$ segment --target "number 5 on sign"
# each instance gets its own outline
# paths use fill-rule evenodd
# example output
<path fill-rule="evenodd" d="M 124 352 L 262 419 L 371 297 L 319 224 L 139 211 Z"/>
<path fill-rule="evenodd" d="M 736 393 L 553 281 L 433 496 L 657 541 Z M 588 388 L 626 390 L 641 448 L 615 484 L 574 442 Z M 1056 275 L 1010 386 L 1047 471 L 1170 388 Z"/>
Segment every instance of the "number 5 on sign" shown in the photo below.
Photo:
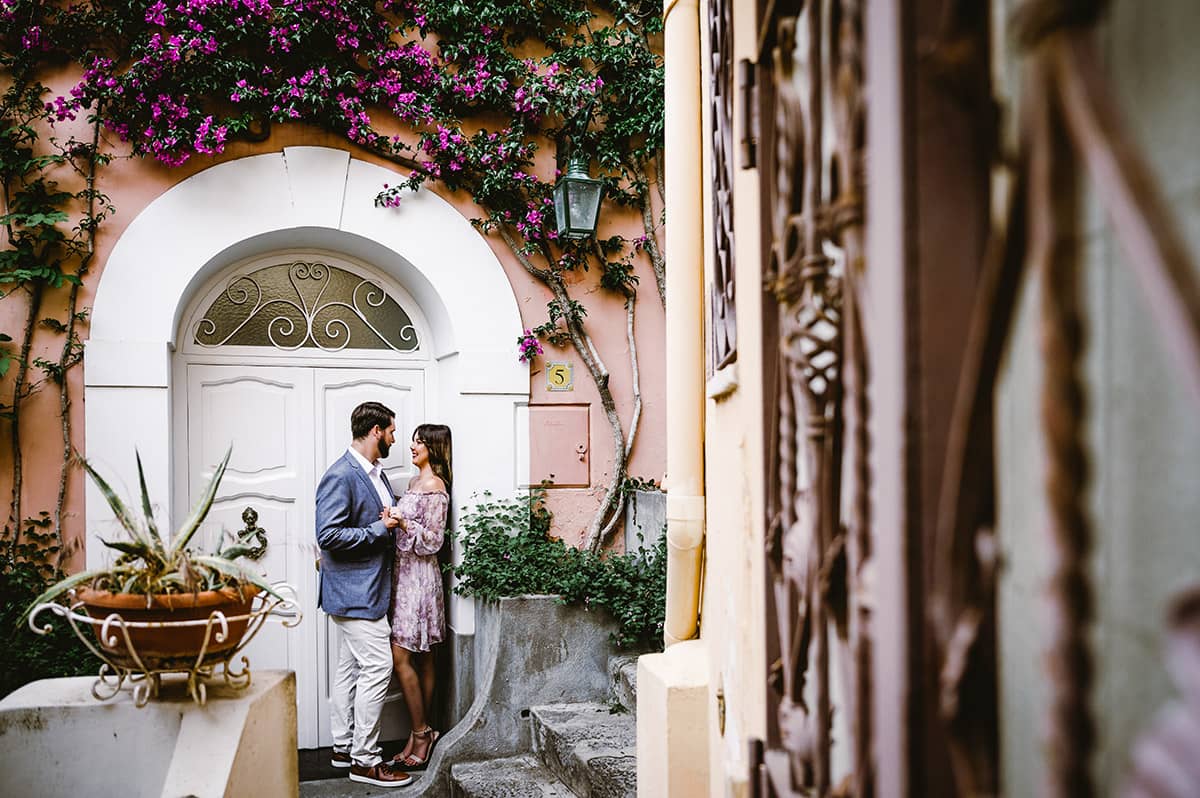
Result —
<path fill-rule="evenodd" d="M 547 367 L 547 390 L 552 391 L 573 391 L 573 364 L 569 362 L 548 362 Z"/>

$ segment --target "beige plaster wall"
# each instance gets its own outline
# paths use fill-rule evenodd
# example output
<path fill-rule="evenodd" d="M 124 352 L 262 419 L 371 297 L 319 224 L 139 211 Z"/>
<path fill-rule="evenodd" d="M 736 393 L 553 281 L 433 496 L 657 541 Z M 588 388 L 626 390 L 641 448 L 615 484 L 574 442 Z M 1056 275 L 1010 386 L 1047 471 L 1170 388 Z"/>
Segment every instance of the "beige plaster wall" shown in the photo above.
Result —
<path fill-rule="evenodd" d="M 695 730 L 711 725 L 713 716 L 708 687 L 709 682 L 707 648 L 704 640 L 688 640 L 676 644 L 662 653 L 643 655 L 638 661 L 637 743 L 638 749 L 637 792 L 639 796 L 654 796 L 658 798 L 698 798 L 706 793 L 710 777 L 710 762 L 695 747 Z"/>
<path fill-rule="evenodd" d="M 737 361 L 709 379 L 705 413 L 706 553 L 700 633 L 708 652 L 710 796 L 747 794 L 748 739 L 766 737 L 766 672 L 764 588 L 764 425 L 763 421 L 761 268 L 758 171 L 739 169 L 739 156 L 735 151 L 733 191 L 737 340 Z M 756 57 L 754 9 L 747 3 L 734 3 L 733 60 Z M 705 205 L 706 287 L 712 281 L 712 191 L 707 192 Z M 704 59 L 704 130 L 713 129 L 708 94 L 710 64 Z M 705 187 L 712 188 L 712 140 L 707 135 L 704 141 Z M 702 52 L 709 52 L 707 21 L 711 14 L 707 3 L 701 4 Z M 734 93 L 735 143 L 741 139 L 740 93 Z M 720 729 L 718 690 L 724 697 L 724 731 Z M 737 387 L 720 398 L 711 395 L 731 383 Z"/>
<path fill-rule="evenodd" d="M 118 159 L 101 171 L 98 187 L 109 196 L 117 211 L 100 229 L 95 258 L 79 297 L 79 308 L 90 308 L 108 256 L 123 231 L 149 203 L 177 183 L 211 165 L 301 144 L 350 150 L 351 156 L 392 169 L 400 180 L 407 171 L 347 143 L 343 138 L 303 125 L 277 126 L 264 143 L 234 142 L 216 158 L 193 157 L 180 168 L 167 168 L 150 159 Z M 592 404 L 590 424 L 591 487 L 584 489 L 556 489 L 549 491 L 549 505 L 555 516 L 555 532 L 571 542 L 581 541 L 613 468 L 611 433 L 593 384 L 573 351 L 546 346 L 546 358 L 576 361 L 574 393 L 547 393 L 543 358 L 536 359 L 530 370 L 531 403 Z M 643 415 L 628 469 L 629 475 L 662 480 L 665 460 L 665 420 L 663 366 L 664 311 L 647 258 L 636 267 L 640 283 L 635 332 L 639 360 Z M 21 433 L 25 476 L 22 494 L 22 517 L 36 516 L 40 510 L 54 511 L 63 449 L 57 386 L 47 382 L 22 405 Z M 624 303 L 598 288 L 594 272 L 573 276 L 574 297 L 588 306 L 588 325 L 597 348 L 610 373 L 609 383 L 627 433 L 633 412 Z M 498 235 L 486 238 L 507 274 L 521 310 L 523 326 L 531 328 L 545 321 L 550 292 L 526 273 Z M 62 527 L 67 539 L 78 547 L 65 561 L 71 567 L 83 567 L 82 543 L 85 527 L 82 471 L 71 469 Z M 607 203 L 602 211 L 599 236 L 623 235 L 631 239 L 643 234 L 640 215 Z M 0 527 L 8 520 L 12 481 L 11 432 L 6 422 L 0 422 Z M 84 453 L 83 364 L 70 371 L 72 448 Z M 16 295 L 0 300 L 0 329 L 18 339 L 25 315 L 24 301 Z M 33 357 L 58 358 L 63 339 L 42 327 L 35 330 Z M 437 185 L 425 190 L 435 191 L 469 219 L 479 214 L 469 197 Z M 41 316 L 64 316 L 66 291 L 48 291 Z M 535 172 L 544 180 L 552 179 L 555 166 L 552 146 L 541 150 Z M 74 83 L 74 73 L 64 72 L 46 81 L 56 93 L 66 93 Z M 0 384 L 0 400 L 10 404 L 14 370 Z M 80 138 L 91 134 L 78 121 L 73 131 Z M 163 252 L 162 268 L 171 268 L 171 252 Z M 521 330 L 512 330 L 512 353 L 516 359 L 516 340 Z M 55 133 L 64 136 L 73 129 L 64 122 Z M 118 154 L 125 150 L 115 138 L 109 144 Z M 89 337 L 85 325 L 80 338 Z"/>
<path fill-rule="evenodd" d="M 1196 518 L 1200 515 L 1200 433 L 1196 405 L 1175 375 L 1175 364 L 1156 331 L 1154 309 L 1143 299 L 1127 258 L 1091 194 L 1087 208 L 1083 276 L 1091 343 L 1083 366 L 1091 405 L 1086 438 L 1092 457 L 1092 488 L 1088 503 L 1096 540 L 1092 569 L 1097 618 L 1092 650 L 1098 669 L 1093 703 L 1099 722 L 1099 747 L 1092 766 L 1101 795 L 1117 795 L 1135 736 L 1172 692 L 1159 654 L 1165 601 L 1177 590 L 1200 579 Z M 1045 534 L 1044 446 L 1037 412 L 1041 373 L 1037 326 L 1039 302 L 1037 286 L 1027 285 L 998 408 L 1000 529 L 1006 566 L 999 594 L 1004 795 L 1038 795 L 1045 770 L 1043 744 L 1048 682 L 1040 654 L 1050 628 L 1044 586 L 1049 560 Z M 1113 4 L 1100 39 L 1116 98 L 1194 254 L 1200 253 L 1200 159 L 1194 131 L 1200 122 L 1200 95 L 1194 86 L 1200 63 L 1194 40 L 1200 33 L 1200 6 L 1187 0 L 1158 3 L 1153 9 L 1125 0 Z M 1005 74 L 1010 91 L 1017 81 L 1011 69 Z"/>

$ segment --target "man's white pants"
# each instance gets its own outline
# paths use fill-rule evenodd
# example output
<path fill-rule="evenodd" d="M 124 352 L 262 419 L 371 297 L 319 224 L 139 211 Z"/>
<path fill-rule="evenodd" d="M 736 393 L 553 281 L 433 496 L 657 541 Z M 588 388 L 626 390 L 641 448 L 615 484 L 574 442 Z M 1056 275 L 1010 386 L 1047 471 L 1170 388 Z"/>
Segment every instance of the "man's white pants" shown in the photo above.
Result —
<path fill-rule="evenodd" d="M 390 626 L 386 617 L 374 621 L 336 616 L 330 616 L 339 631 L 338 663 L 331 694 L 331 727 L 334 751 L 348 752 L 355 764 L 370 767 L 382 762 L 379 740 L 382 712 L 392 669 L 390 642 Z"/>

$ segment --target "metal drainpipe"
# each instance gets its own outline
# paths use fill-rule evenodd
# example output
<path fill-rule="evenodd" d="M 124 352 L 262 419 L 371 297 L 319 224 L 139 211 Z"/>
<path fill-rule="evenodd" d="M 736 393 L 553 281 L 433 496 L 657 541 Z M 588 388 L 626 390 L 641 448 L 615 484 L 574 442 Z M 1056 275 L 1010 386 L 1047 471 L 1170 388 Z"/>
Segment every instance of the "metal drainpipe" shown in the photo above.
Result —
<path fill-rule="evenodd" d="M 704 410 L 703 253 L 700 23 L 698 0 L 666 0 L 664 5 L 665 75 L 665 198 L 669 216 L 666 228 L 667 273 L 666 286 L 667 503 L 668 564 L 664 639 L 667 646 L 697 636 L 705 512 L 703 459 L 704 447 Z"/>

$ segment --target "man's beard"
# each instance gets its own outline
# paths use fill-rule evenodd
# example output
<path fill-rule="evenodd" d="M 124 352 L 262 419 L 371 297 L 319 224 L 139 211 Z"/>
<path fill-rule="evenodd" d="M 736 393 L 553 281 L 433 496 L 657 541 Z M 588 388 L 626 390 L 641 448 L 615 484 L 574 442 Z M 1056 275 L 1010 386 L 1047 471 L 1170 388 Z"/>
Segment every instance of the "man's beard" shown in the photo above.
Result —
<path fill-rule="evenodd" d="M 379 439 L 378 448 L 380 459 L 386 459 L 390 452 L 391 445 L 385 439 Z"/>

